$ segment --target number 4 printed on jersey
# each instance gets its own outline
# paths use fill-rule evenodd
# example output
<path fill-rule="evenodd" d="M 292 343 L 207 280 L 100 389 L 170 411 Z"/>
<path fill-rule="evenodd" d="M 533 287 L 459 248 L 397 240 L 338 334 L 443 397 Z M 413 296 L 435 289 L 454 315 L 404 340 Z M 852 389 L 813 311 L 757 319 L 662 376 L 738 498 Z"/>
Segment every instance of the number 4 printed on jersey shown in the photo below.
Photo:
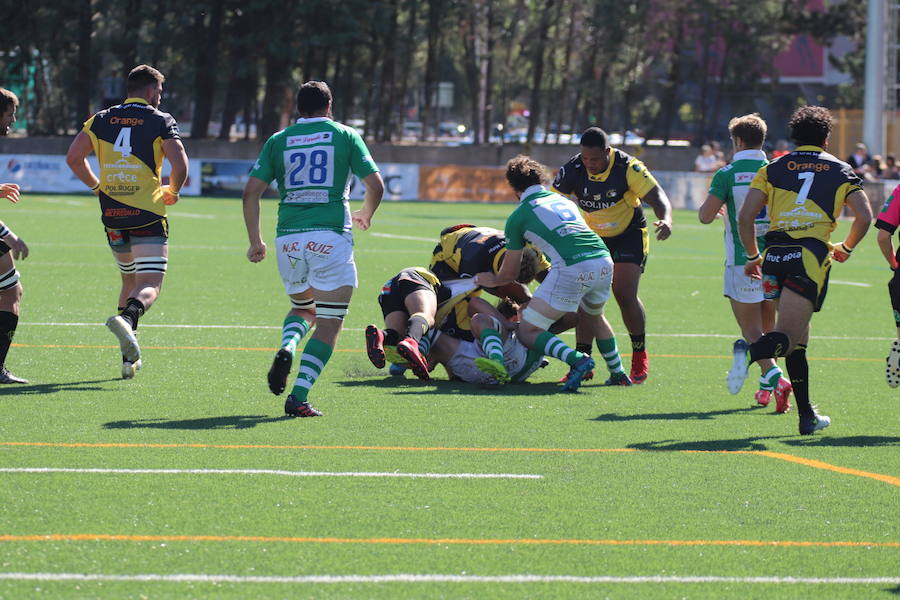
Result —
<path fill-rule="evenodd" d="M 119 132 L 113 146 L 114 151 L 116 151 L 122 154 L 123 158 L 126 158 L 130 156 L 132 152 L 131 137 L 131 127 L 124 127 Z"/>

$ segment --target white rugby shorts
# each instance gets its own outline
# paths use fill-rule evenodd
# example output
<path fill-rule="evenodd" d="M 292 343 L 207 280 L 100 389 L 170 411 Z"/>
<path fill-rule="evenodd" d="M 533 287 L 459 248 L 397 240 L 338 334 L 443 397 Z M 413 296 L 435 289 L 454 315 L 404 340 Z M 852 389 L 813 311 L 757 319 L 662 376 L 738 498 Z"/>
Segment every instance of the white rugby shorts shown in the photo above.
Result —
<path fill-rule="evenodd" d="M 763 289 L 761 280 L 753 279 L 745 274 L 743 265 L 725 266 L 724 279 L 724 288 L 723 295 L 741 303 L 761 303 L 764 299 Z"/>
<path fill-rule="evenodd" d="M 474 360 L 480 357 L 487 357 L 478 341 L 460 341 L 456 352 L 448 362 L 448 366 L 452 373 L 466 382 L 479 384 L 494 385 L 498 383 L 494 378 L 478 369 L 475 365 Z M 504 364 L 510 376 L 516 374 L 524 368 L 529 350 L 518 340 L 514 334 L 509 334 L 503 344 Z M 540 367 L 540 361 L 536 361 L 533 369 L 521 379 L 525 378 Z"/>
<path fill-rule="evenodd" d="M 304 292 L 311 287 L 318 290 L 331 291 L 344 286 L 358 287 L 357 273 L 353 255 L 353 242 L 351 234 L 324 230 L 298 233 L 277 237 L 275 243 L 279 270 L 287 295 Z"/>
<path fill-rule="evenodd" d="M 534 292 L 534 297 L 542 299 L 555 309 L 565 312 L 575 312 L 582 300 L 593 305 L 604 305 L 609 298 L 613 275 L 613 261 L 609 256 L 592 259 L 569 266 L 552 265 L 548 275 Z"/>

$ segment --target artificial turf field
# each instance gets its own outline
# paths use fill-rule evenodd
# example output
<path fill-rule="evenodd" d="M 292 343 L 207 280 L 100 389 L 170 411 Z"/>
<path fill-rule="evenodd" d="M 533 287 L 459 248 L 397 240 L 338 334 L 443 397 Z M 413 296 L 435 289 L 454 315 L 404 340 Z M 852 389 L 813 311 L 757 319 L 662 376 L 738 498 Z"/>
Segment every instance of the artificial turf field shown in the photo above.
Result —
<path fill-rule="evenodd" d="M 361 279 L 334 356 L 310 396 L 324 418 L 288 419 L 264 383 L 288 305 L 272 254 L 261 264 L 248 263 L 240 200 L 184 198 L 171 212 L 170 266 L 161 297 L 139 325 L 145 366 L 134 381 L 120 380 L 118 344 L 102 323 L 114 312 L 119 279 L 91 197 L 29 194 L 0 215 L 31 247 L 31 257 L 18 263 L 25 289 L 19 329 L 7 365 L 32 383 L 0 390 L 0 597 L 95 598 L 526 598 L 891 598 L 900 593 L 900 392 L 885 385 L 883 362 L 895 330 L 885 285 L 890 275 L 871 232 L 847 263 L 835 265 L 825 309 L 814 317 L 810 348 L 811 396 L 833 426 L 810 437 L 797 435 L 797 416 L 754 406 L 756 368 L 739 396 L 729 396 L 724 385 L 737 328 L 722 292 L 722 224 L 701 226 L 692 211 L 676 211 L 673 237 L 653 245 L 640 292 L 648 313 L 649 380 L 633 388 L 605 388 L 588 381 L 577 394 L 556 393 L 565 366 L 555 361 L 527 383 L 493 391 L 447 381 L 439 366 L 435 382 L 393 378 L 371 366 L 364 351 L 363 328 L 381 320 L 376 298 L 382 283 L 405 266 L 426 265 L 440 229 L 465 221 L 500 228 L 512 205 L 384 203 L 368 232 L 356 232 L 356 257 Z M 614 301 L 608 311 L 627 365 L 630 347 Z M 264 201 L 263 224 L 271 243 L 276 203 Z"/>

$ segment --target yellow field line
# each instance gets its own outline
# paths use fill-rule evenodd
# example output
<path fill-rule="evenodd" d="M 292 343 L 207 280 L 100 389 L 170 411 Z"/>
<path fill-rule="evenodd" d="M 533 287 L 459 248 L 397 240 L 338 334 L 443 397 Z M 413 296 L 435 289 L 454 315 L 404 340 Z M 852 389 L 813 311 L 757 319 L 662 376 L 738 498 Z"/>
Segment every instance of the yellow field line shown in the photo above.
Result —
<path fill-rule="evenodd" d="M 164 350 L 189 350 L 212 351 L 242 351 L 265 352 L 274 352 L 278 349 L 274 347 L 229 347 L 207 346 L 142 346 L 141 349 Z M 12 347 L 31 348 L 60 349 L 119 349 L 119 346 L 113 345 L 54 344 L 31 344 L 13 343 Z M 698 359 L 732 360 L 733 356 L 717 355 L 671 354 L 653 354 L 653 357 L 685 359 L 683 358 Z M 807 359 L 813 361 L 871 362 L 884 363 L 884 358 L 842 357 L 816 357 L 812 356 Z M 363 353 L 364 349 L 335 349 L 334 352 L 351 353 Z M 622 353 L 621 357 L 630 357 L 629 353 Z"/>
<path fill-rule="evenodd" d="M 535 453 L 618 453 L 641 452 L 668 452 L 710 454 L 735 454 L 754 455 L 796 463 L 808 467 L 877 480 L 895 486 L 900 486 L 900 478 L 882 474 L 842 467 L 816 460 L 808 459 L 784 453 L 752 450 L 647 450 L 631 448 L 526 448 L 454 447 L 361 446 L 347 445 L 277 445 L 154 443 L 92 443 L 32 442 L 0 442 L 0 446 L 92 448 L 202 448 L 225 449 L 268 449 L 291 450 L 349 450 L 427 452 L 490 452 Z"/>
<path fill-rule="evenodd" d="M 754 547 L 869 547 L 900 548 L 900 542 L 838 541 L 745 540 L 604 540 L 582 539 L 518 539 L 390 538 L 291 537 L 249 536 L 178 535 L 125 535 L 103 534 L 65 534 L 19 535 L 0 535 L 0 542 L 81 541 L 171 542 L 263 542 L 339 544 L 452 545 L 584 545 L 607 546 L 723 546 Z"/>

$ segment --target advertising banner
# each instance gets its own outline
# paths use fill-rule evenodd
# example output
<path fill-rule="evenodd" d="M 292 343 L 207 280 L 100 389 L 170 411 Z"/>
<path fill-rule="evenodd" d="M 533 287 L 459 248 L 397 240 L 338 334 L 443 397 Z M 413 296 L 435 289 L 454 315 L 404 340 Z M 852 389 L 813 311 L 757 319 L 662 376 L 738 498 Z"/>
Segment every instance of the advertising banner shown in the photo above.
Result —
<path fill-rule="evenodd" d="M 445 166 L 420 166 L 419 195 L 420 200 L 443 202 L 467 202 L 508 203 L 517 201 L 505 178 L 505 169 L 501 167 L 478 167 L 447 165 Z"/>

